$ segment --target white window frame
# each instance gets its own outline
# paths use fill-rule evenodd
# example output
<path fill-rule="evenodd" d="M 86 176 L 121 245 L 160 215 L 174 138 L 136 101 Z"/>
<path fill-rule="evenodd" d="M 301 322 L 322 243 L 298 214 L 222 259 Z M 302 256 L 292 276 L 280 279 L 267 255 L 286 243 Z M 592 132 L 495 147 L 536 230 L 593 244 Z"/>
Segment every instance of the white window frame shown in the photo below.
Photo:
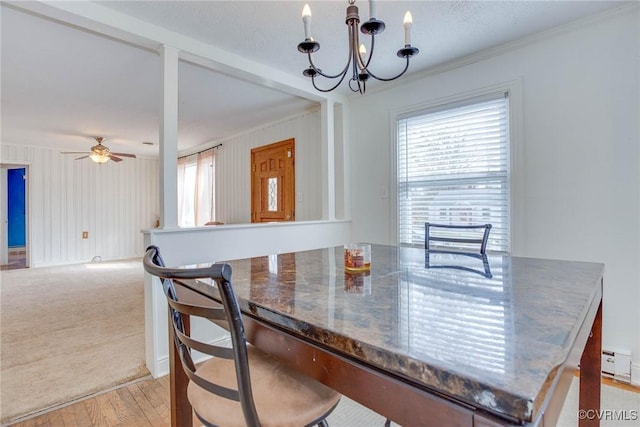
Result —
<path fill-rule="evenodd" d="M 508 93 L 509 99 L 510 185 L 509 204 L 509 253 L 516 254 L 521 251 L 525 244 L 524 235 L 524 177 L 522 173 L 524 162 L 522 143 L 522 84 L 520 78 L 510 81 L 445 97 L 435 99 L 431 101 L 402 108 L 390 112 L 390 136 L 393 143 L 390 148 L 390 156 L 394 160 L 391 165 L 391 193 L 390 214 L 392 227 L 390 231 L 392 241 L 399 245 L 400 228 L 399 217 L 398 144 L 398 120 L 411 114 L 454 105 L 468 100 L 502 92 Z"/>

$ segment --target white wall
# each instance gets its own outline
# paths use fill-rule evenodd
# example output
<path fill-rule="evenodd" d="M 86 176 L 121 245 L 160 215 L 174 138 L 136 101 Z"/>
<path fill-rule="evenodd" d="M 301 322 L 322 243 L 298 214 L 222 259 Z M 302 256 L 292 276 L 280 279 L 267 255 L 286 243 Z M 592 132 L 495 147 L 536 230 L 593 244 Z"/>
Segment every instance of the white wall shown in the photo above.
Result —
<path fill-rule="evenodd" d="M 444 72 L 404 82 L 387 90 L 350 99 L 352 234 L 352 239 L 394 244 L 393 197 L 384 199 L 384 188 L 393 188 L 393 114 L 413 106 L 428 104 L 506 82 L 515 82 L 516 96 L 512 98 L 515 123 L 515 162 L 513 166 L 514 199 L 512 248 L 514 255 L 605 262 L 603 346 L 608 349 L 633 351 L 634 366 L 640 367 L 640 347 L 638 303 L 640 299 L 639 244 L 640 222 L 639 61 L 640 44 L 639 9 L 635 7 L 531 39 L 521 45 Z"/>
<path fill-rule="evenodd" d="M 58 151 L 40 147 L 31 147 L 2 144 L 2 162 L 29 164 L 28 187 L 28 218 L 29 222 L 28 243 L 31 256 L 30 267 L 87 262 L 99 255 L 103 260 L 138 257 L 143 253 L 143 237 L 140 230 L 153 227 L 159 212 L 158 192 L 158 160 L 141 159 L 125 160 L 119 163 L 110 162 L 100 165 L 88 159 L 76 160 L 74 155 L 61 155 Z M 82 231 L 88 231 L 89 239 L 82 239 Z"/>
<path fill-rule="evenodd" d="M 251 223 L 251 174 L 250 169 L 251 149 L 295 137 L 295 173 L 296 208 L 295 212 L 297 221 L 318 220 L 322 217 L 320 154 L 321 150 L 320 115 L 319 111 L 312 111 L 216 142 L 224 144 L 216 151 L 216 219 L 227 224 Z"/>

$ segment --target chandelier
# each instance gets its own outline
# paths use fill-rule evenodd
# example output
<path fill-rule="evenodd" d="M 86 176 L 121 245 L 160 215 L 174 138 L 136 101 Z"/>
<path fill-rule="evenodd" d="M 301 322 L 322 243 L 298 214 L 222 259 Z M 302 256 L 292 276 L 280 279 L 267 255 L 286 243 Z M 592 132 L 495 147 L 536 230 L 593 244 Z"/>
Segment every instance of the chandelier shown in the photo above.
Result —
<path fill-rule="evenodd" d="M 385 28 L 385 23 L 375 18 L 375 5 L 373 0 L 369 0 L 370 14 L 370 19 L 362 24 L 360 28 L 361 33 L 371 36 L 370 52 L 368 56 L 364 44 L 360 44 L 358 30 L 360 20 L 355 0 L 349 0 L 349 5 L 346 12 L 346 25 L 348 26 L 349 54 L 345 67 L 338 74 L 326 74 L 313 63 L 312 53 L 319 50 L 320 44 L 311 37 L 310 31 L 311 12 L 308 3 L 304 6 L 302 14 L 305 36 L 305 40 L 298 44 L 298 50 L 308 55 L 309 67 L 303 71 L 303 75 L 310 78 L 315 89 L 322 92 L 329 92 L 335 89 L 340 85 L 351 69 L 351 75 L 348 85 L 351 90 L 363 94 L 366 90 L 366 81 L 371 77 L 380 81 L 392 81 L 403 75 L 408 70 L 410 58 L 419 53 L 419 49 L 411 46 L 410 33 L 410 28 L 412 24 L 412 18 L 410 12 L 406 12 L 403 23 L 404 31 L 404 47 L 397 51 L 397 56 L 406 59 L 404 69 L 394 77 L 386 78 L 375 75 L 369 68 L 370 63 L 374 53 L 375 41 L 375 36 L 383 32 Z M 315 82 L 318 76 L 331 80 L 338 79 L 334 86 L 326 89 L 319 88 Z"/>

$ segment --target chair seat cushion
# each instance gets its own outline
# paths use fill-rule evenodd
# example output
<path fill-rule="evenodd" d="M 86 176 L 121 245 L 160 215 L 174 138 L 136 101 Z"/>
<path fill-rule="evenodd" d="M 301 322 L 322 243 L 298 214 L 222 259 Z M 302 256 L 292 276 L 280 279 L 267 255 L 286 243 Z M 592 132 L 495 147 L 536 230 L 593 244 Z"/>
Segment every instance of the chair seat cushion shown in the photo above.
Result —
<path fill-rule="evenodd" d="M 289 368 L 273 357 L 248 344 L 248 351 L 252 391 L 258 416 L 263 427 L 302 427 L 320 419 L 331 411 L 341 398 L 338 393 L 307 376 Z M 204 420 L 214 425 L 224 427 L 246 427 L 240 403 L 212 394 L 191 381 L 188 386 L 188 398 L 195 412 Z M 234 361 L 215 357 L 203 363 L 196 371 L 198 375 L 214 383 L 233 389 L 237 389 Z"/>

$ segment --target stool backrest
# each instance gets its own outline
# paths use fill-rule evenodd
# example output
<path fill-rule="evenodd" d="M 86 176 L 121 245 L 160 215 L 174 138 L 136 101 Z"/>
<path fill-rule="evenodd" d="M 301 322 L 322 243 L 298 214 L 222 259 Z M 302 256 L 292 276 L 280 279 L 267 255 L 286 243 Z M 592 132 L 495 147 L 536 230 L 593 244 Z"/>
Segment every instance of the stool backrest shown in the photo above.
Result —
<path fill-rule="evenodd" d="M 231 284 L 231 267 L 227 264 L 219 263 L 203 268 L 166 268 L 157 246 L 148 246 L 143 260 L 143 264 L 146 272 L 160 279 L 169 307 L 176 347 L 184 370 L 189 379 L 207 391 L 231 400 L 239 401 L 248 426 L 260 426 L 252 394 L 246 340 L 240 309 Z M 238 389 L 232 389 L 212 382 L 198 375 L 191 353 L 192 349 L 211 356 L 234 360 Z M 228 323 L 232 347 L 217 346 L 197 340 L 190 336 L 189 328 L 185 328 L 184 316 L 193 316 L 207 319 L 217 324 L 224 320 Z M 176 289 L 185 285 L 179 280 L 195 280 L 198 279 L 211 279 L 216 285 L 220 295 L 221 304 L 199 305 L 179 301 Z"/>

